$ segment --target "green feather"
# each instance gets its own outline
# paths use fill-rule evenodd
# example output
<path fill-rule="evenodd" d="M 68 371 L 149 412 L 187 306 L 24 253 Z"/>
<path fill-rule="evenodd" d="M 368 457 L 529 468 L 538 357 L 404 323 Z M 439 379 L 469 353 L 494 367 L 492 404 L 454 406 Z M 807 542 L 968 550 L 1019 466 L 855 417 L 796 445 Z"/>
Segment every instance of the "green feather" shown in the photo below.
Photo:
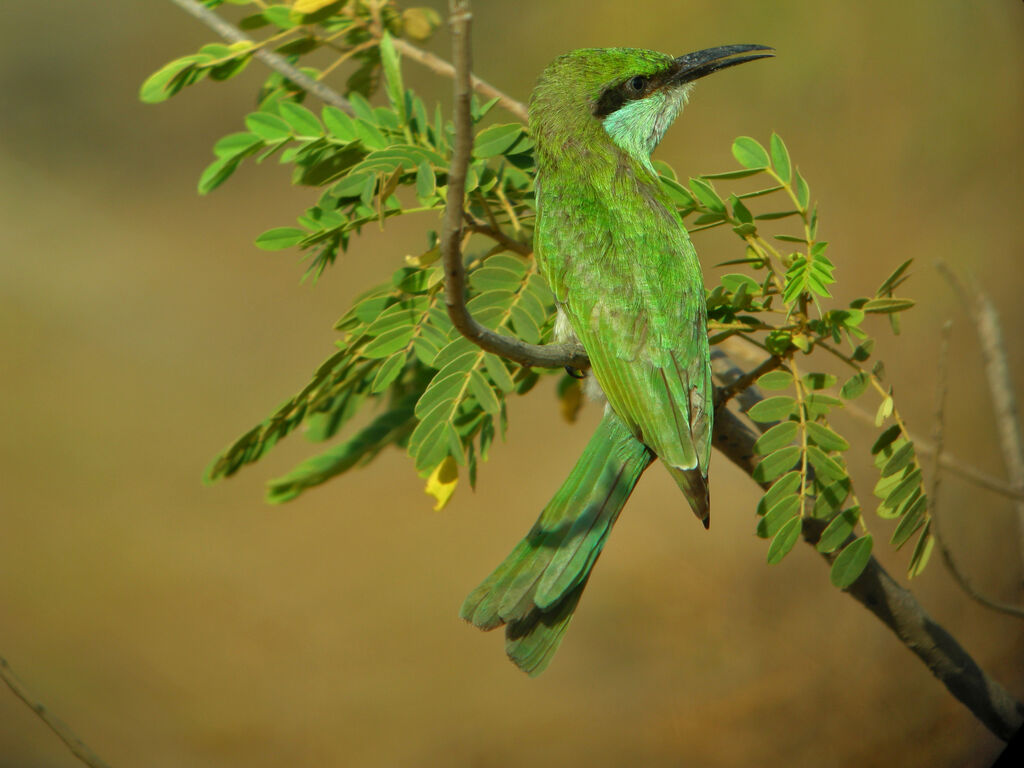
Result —
<path fill-rule="evenodd" d="M 575 467 L 528 534 L 497 569 L 466 599 L 459 615 L 485 631 L 506 624 L 506 649 L 514 662 L 532 675 L 544 670 L 558 646 L 593 567 L 620 512 L 644 470 L 654 458 L 609 408 Z"/>

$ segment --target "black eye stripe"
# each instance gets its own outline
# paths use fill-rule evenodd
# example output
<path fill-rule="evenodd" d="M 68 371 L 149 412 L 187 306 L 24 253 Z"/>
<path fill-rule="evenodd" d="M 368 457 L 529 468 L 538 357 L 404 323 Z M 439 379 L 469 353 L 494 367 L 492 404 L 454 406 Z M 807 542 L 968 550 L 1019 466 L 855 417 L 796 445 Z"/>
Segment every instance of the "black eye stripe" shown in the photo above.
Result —
<path fill-rule="evenodd" d="M 642 98 L 650 93 L 658 87 L 657 76 L 652 78 L 642 75 L 635 75 L 615 85 L 609 87 L 604 90 L 592 109 L 593 115 L 599 118 L 603 118 L 613 113 L 619 109 L 628 101 Z"/>

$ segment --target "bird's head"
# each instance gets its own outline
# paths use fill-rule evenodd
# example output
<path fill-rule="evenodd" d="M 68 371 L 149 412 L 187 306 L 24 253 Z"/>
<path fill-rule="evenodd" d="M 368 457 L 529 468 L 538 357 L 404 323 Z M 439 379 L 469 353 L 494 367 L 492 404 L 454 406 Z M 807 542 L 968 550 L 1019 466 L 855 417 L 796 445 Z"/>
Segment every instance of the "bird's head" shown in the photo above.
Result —
<path fill-rule="evenodd" d="M 769 47 L 758 45 L 733 45 L 706 49 L 678 57 L 641 49 L 615 48 L 577 50 L 556 58 L 542 74 L 530 100 L 530 130 L 538 146 L 541 162 L 576 151 L 593 151 L 594 140 L 611 142 L 647 166 L 650 155 L 685 103 L 694 81 L 718 70 L 772 55 Z"/>

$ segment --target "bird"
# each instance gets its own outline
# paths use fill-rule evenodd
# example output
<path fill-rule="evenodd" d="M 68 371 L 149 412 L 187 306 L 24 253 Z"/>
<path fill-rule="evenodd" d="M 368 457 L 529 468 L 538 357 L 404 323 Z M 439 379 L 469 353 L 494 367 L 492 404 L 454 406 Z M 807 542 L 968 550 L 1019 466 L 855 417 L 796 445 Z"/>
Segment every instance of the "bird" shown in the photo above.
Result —
<path fill-rule="evenodd" d="M 614 523 L 644 471 L 658 459 L 678 484 L 695 515 L 707 529 L 711 517 L 707 482 L 714 409 L 704 285 L 698 257 L 677 209 L 660 183 L 650 156 L 688 100 L 694 81 L 719 70 L 772 55 L 770 47 L 750 44 L 713 47 L 677 57 L 654 51 L 630 48 L 586 48 L 559 56 L 543 71 L 529 101 L 529 125 L 537 164 L 534 251 L 538 266 L 556 298 L 555 340 L 580 342 L 591 362 L 584 386 L 590 396 L 605 401 L 603 417 L 577 463 L 524 539 L 462 605 L 460 616 L 485 631 L 505 625 L 506 651 L 512 661 L 532 677 L 543 672 L 557 650 Z"/>

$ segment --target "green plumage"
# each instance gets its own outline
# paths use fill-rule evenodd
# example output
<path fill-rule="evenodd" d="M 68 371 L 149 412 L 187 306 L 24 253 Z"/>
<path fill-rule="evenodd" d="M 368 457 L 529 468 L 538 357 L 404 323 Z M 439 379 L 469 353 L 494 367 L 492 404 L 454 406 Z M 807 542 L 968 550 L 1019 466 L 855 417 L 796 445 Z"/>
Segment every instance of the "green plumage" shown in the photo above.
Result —
<path fill-rule="evenodd" d="M 557 648 L 593 566 L 614 523 L 639 478 L 653 458 L 645 446 L 636 440 L 613 411 L 608 410 L 577 464 L 531 530 L 506 559 L 464 602 L 460 616 L 486 631 L 507 623 L 507 651 L 514 662 L 531 675 L 540 674 Z"/>
<path fill-rule="evenodd" d="M 462 616 L 484 630 L 506 625 L 506 649 L 514 662 L 532 675 L 544 670 L 558 646 L 608 534 L 643 471 L 657 457 L 667 467 L 705 528 L 710 520 L 707 475 L 711 444 L 713 400 L 703 281 L 695 251 L 676 208 L 661 188 L 649 156 L 686 101 L 691 81 L 717 69 L 764 55 L 726 59 L 762 46 L 734 46 L 703 51 L 676 59 L 656 52 L 631 49 L 584 49 L 558 58 L 543 72 L 530 102 L 530 125 L 538 165 L 535 255 L 558 303 L 560 336 L 578 338 L 588 352 L 594 377 L 608 401 L 605 416 L 575 468 L 526 538 L 463 604 Z"/>

